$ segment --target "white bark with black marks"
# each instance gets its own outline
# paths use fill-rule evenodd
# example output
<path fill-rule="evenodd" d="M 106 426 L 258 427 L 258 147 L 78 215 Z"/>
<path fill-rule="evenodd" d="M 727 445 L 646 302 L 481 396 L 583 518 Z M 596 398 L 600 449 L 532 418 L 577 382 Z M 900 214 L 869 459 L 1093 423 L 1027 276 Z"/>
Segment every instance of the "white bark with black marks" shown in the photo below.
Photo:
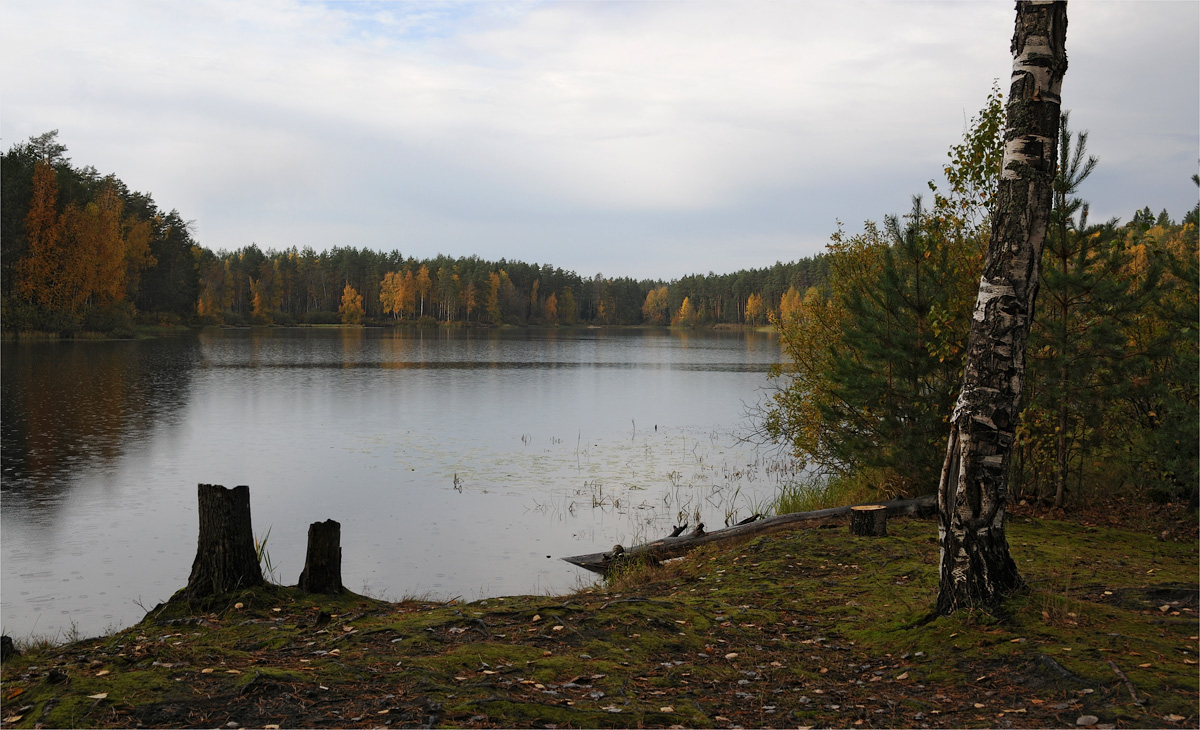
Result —
<path fill-rule="evenodd" d="M 937 611 L 946 615 L 960 608 L 997 609 L 1002 598 L 1023 585 L 1005 539 L 1009 463 L 1020 411 L 1026 347 L 1038 286 L 1038 269 L 1049 221 L 1056 161 L 1061 86 L 1066 67 L 1065 40 L 1067 19 L 1065 1 L 1036 1 L 1018 2 L 1013 43 L 1013 77 L 1006 109 L 1005 150 L 992 220 L 992 230 L 969 335 L 961 393 L 951 418 L 951 432 L 939 487 L 940 582 Z"/>

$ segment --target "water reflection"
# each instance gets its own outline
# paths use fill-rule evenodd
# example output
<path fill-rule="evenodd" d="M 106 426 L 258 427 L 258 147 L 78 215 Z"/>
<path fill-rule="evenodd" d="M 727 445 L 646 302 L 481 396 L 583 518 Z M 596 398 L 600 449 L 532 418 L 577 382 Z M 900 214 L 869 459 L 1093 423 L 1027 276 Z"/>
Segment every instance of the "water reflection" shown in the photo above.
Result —
<path fill-rule="evenodd" d="M 17 507 L 13 500 L 28 501 L 30 508 L 46 508 L 60 503 L 65 492 L 77 484 L 84 473 L 106 473 L 125 451 L 175 427 L 187 398 L 199 348 L 193 336 L 150 341 L 6 343 L 0 352 L 4 377 L 0 383 L 0 464 L 4 509 Z"/>
<path fill-rule="evenodd" d="M 254 526 L 259 536 L 271 528 L 272 557 L 284 582 L 294 583 L 302 567 L 308 523 L 331 518 L 343 523 L 343 579 L 349 588 L 394 598 L 426 592 L 464 598 L 571 589 L 580 572 L 556 559 L 660 534 L 683 512 L 717 526 L 736 509 L 747 513 L 772 494 L 773 482 L 761 458 L 735 441 L 734 431 L 779 354 L 774 338 L 755 333 L 628 330 L 298 329 L 214 330 L 187 337 L 145 342 L 8 344 L 3 351 L 2 621 L 18 636 L 76 623 L 87 633 L 130 624 L 142 616 L 134 601 L 151 606 L 184 585 L 195 546 L 195 484 L 250 484 Z"/>

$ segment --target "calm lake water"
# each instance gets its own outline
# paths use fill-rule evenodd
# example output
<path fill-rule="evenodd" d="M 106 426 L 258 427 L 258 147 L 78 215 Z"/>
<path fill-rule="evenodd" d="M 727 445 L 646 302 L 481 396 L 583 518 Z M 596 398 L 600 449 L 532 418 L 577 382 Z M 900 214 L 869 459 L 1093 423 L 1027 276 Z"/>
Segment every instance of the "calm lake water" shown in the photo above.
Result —
<path fill-rule="evenodd" d="M 250 485 L 254 533 L 265 536 L 278 583 L 295 584 L 303 565 L 308 524 L 330 518 L 342 523 L 343 579 L 348 589 L 392 600 L 417 596 L 472 599 L 501 595 L 562 592 L 595 582 L 595 577 L 558 559 L 664 535 L 681 516 L 717 527 L 755 512 L 776 495 L 781 465 L 744 442 L 747 407 L 760 400 L 769 366 L 781 356 L 774 336 L 751 332 L 676 332 L 664 330 L 354 330 L 306 329 L 217 330 L 149 341 L 3 344 L 2 354 L 2 479 L 0 483 L 0 629 L 15 637 L 59 634 L 74 626 L 86 636 L 129 625 L 185 584 L 196 551 L 196 484 Z"/>

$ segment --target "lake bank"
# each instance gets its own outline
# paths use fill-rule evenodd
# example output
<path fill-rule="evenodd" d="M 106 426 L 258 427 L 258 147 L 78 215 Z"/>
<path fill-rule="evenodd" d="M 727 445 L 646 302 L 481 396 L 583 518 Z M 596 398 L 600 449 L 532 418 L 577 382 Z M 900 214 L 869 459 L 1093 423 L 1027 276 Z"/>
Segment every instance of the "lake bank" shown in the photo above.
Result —
<path fill-rule="evenodd" d="M 1017 508 L 1010 519 L 1009 540 L 1030 590 L 1008 602 L 1006 619 L 967 614 L 925 622 L 937 587 L 936 525 L 932 521 L 896 520 L 885 538 L 853 538 L 846 529 L 804 530 L 768 536 L 727 550 L 697 552 L 669 566 L 561 597 L 512 595 L 468 603 L 382 602 L 354 595 L 329 599 L 278 588 L 234 595 L 200 613 L 173 606 L 109 637 L 31 651 L 3 667 L 5 726 L 132 727 L 302 726 L 609 727 L 763 727 L 788 725 L 854 727 L 1074 727 L 1081 718 L 1120 727 L 1194 727 L 1197 719 L 1196 545 L 1193 519 L 1179 509 L 1147 518 L 1140 531 L 1043 518 Z"/>

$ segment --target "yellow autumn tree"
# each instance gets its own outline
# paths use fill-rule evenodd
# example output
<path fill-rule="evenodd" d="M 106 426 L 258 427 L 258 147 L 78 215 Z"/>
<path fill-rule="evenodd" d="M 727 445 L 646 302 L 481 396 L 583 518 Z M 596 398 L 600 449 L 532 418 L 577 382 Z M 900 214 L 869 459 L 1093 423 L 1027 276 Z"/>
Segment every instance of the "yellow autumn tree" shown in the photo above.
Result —
<path fill-rule="evenodd" d="M 28 242 L 26 256 L 19 261 L 17 269 L 17 289 L 27 300 L 39 303 L 53 309 L 61 307 L 66 297 L 65 282 L 61 275 L 64 264 L 63 232 L 57 209 L 58 188 L 57 171 L 48 163 L 40 160 L 35 166 L 31 202 L 25 221 Z"/>
<path fill-rule="evenodd" d="M 401 307 L 401 299 L 403 280 L 397 272 L 387 272 L 381 282 L 379 294 L 382 310 L 386 314 L 392 314 L 394 318 L 398 318 Z"/>
<path fill-rule="evenodd" d="M 668 287 L 664 285 L 656 288 L 648 292 L 642 308 L 643 320 L 649 324 L 664 325 L 668 323 L 669 316 Z"/>
<path fill-rule="evenodd" d="M 271 324 L 272 320 L 268 295 L 265 290 L 266 286 L 262 279 L 249 278 L 249 283 L 251 295 L 251 313 L 255 322 L 262 324 Z"/>
<path fill-rule="evenodd" d="M 671 324 L 684 327 L 690 327 L 697 324 L 697 313 L 690 300 L 690 297 L 685 297 L 679 309 L 675 315 Z"/>
<path fill-rule="evenodd" d="M 412 270 L 407 270 L 400 284 L 398 294 L 401 317 L 415 315 L 416 311 L 416 283 Z"/>
<path fill-rule="evenodd" d="M 747 299 L 745 310 L 745 319 L 748 324 L 757 324 L 761 322 L 766 312 L 763 299 L 760 293 L 752 293 Z"/>
<path fill-rule="evenodd" d="M 497 325 L 502 324 L 502 317 L 500 303 L 501 277 L 499 273 L 495 272 L 490 272 L 488 276 L 488 289 L 486 295 L 485 308 L 491 323 Z"/>
<path fill-rule="evenodd" d="M 151 228 L 145 221 L 123 217 L 124 204 L 111 181 L 104 182 L 90 202 L 69 204 L 60 214 L 57 210 L 58 185 L 56 168 L 43 161 L 35 165 L 30 207 L 25 219 L 28 244 L 24 258 L 17 263 L 15 286 L 20 295 L 49 309 L 75 314 L 88 305 L 107 306 L 125 300 L 141 271 L 155 262 L 149 251 Z"/>
<path fill-rule="evenodd" d="M 547 324 L 554 325 L 558 325 L 558 299 L 556 293 L 552 293 L 544 300 L 544 317 Z"/>
<path fill-rule="evenodd" d="M 417 274 L 415 282 L 416 292 L 420 299 L 420 316 L 424 316 L 424 309 L 425 299 L 432 289 L 433 285 L 427 266 L 421 265 Z"/>
<path fill-rule="evenodd" d="M 340 306 L 338 311 L 343 324 L 360 325 L 364 315 L 363 298 L 351 284 L 347 283 L 344 288 Z"/>
<path fill-rule="evenodd" d="M 802 299 L 802 296 L 795 286 L 791 286 L 781 297 L 779 308 L 779 316 L 780 320 L 785 322 L 799 313 Z"/>
<path fill-rule="evenodd" d="M 82 289 L 79 296 L 82 303 L 108 304 L 122 300 L 126 290 L 125 242 L 122 235 L 122 216 L 123 204 L 111 183 L 103 186 L 94 201 L 83 207 L 74 223 L 76 229 L 71 233 L 77 252 L 77 262 Z"/>

